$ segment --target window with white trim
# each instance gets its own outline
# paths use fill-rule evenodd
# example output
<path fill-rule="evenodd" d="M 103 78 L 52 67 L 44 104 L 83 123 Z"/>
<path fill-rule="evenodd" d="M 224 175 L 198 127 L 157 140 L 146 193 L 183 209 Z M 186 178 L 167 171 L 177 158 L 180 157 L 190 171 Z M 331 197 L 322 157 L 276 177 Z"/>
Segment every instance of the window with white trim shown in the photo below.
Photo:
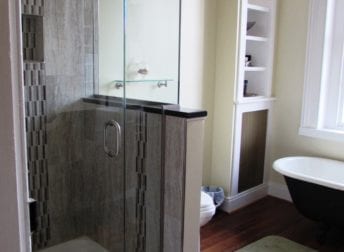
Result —
<path fill-rule="evenodd" d="M 305 83 L 303 99 L 303 105 L 300 134 L 313 137 L 344 141 L 344 13 L 344 0 L 310 0 L 310 7 L 306 65 L 305 72 Z"/>

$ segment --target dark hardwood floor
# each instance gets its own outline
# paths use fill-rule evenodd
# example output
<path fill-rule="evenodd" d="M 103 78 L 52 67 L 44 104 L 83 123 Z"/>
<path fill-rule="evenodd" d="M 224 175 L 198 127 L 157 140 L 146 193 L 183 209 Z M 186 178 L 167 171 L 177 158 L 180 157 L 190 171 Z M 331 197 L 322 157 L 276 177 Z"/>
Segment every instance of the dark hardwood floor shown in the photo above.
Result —
<path fill-rule="evenodd" d="M 322 230 L 319 224 L 307 219 L 299 214 L 292 203 L 272 197 L 266 197 L 254 203 L 231 214 L 229 214 L 219 211 L 214 217 L 210 223 L 201 228 L 201 252 L 212 252 L 233 251 L 262 238 L 269 235 L 278 235 L 320 251 L 344 251 L 344 232 L 337 230 L 330 230 L 327 234 L 325 241 L 320 243 L 317 238 Z"/>

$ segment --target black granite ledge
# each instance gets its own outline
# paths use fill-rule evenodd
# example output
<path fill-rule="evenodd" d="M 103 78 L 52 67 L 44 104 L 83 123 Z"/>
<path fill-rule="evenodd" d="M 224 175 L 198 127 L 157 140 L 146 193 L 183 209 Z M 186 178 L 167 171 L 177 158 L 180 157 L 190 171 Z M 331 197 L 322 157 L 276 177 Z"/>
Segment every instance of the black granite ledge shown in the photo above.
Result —
<path fill-rule="evenodd" d="M 166 115 L 168 115 L 178 117 L 192 119 L 190 118 L 195 118 L 206 117 L 207 115 L 207 111 L 203 110 L 200 110 L 185 108 L 178 105 L 166 105 L 168 106 L 164 106 L 165 114 Z"/>
<path fill-rule="evenodd" d="M 125 104 L 123 99 L 119 98 L 99 95 L 94 95 L 94 96 L 83 98 L 83 102 L 108 106 L 115 107 L 120 107 L 124 108 L 124 104 L 126 107 L 127 109 L 136 110 L 140 110 L 151 113 L 161 114 L 183 118 L 188 118 L 186 119 L 205 117 L 207 116 L 207 111 L 203 110 L 190 109 L 181 107 L 179 105 L 154 102 L 137 100 L 131 99 L 127 99 Z"/>

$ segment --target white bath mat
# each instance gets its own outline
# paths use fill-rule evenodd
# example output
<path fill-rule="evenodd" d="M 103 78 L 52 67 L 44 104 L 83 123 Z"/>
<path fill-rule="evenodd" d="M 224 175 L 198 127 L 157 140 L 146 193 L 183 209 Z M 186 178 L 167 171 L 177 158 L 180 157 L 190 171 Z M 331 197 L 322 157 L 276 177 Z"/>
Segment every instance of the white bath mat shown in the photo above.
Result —
<path fill-rule="evenodd" d="M 267 236 L 240 249 L 236 251 L 239 252 L 315 252 L 317 251 L 307 247 L 282 237 L 276 236 Z"/>

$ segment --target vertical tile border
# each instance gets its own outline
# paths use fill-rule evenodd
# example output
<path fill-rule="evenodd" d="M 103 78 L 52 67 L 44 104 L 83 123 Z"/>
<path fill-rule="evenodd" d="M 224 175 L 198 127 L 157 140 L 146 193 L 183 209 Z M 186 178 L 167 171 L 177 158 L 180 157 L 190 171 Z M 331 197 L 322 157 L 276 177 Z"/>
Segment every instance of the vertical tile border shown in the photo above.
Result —
<path fill-rule="evenodd" d="M 34 15 L 43 16 L 44 14 L 44 1 L 46 0 L 22 0 L 22 13 L 26 15 Z"/>
<path fill-rule="evenodd" d="M 25 119 L 27 151 L 27 163 L 29 187 L 29 192 L 30 198 L 36 200 L 36 216 L 34 216 L 36 229 L 32 235 L 32 245 L 33 249 L 38 249 L 47 246 L 50 236 L 50 221 L 48 211 L 48 187 L 49 183 L 48 178 L 47 151 L 47 139 L 46 124 L 47 124 L 46 105 L 45 63 L 31 62 L 26 62 L 24 65 L 24 85 L 25 107 Z"/>
<path fill-rule="evenodd" d="M 136 250 L 134 250 L 138 252 L 145 251 L 146 243 L 145 245 L 146 239 L 146 197 L 147 183 L 146 164 L 145 166 L 147 135 L 147 114 L 143 112 L 139 112 L 138 121 L 136 130 L 137 140 L 137 145 L 136 168 L 137 180 L 136 197 Z"/>
<path fill-rule="evenodd" d="M 22 10 L 22 33 L 23 41 L 22 45 L 24 66 L 23 72 L 24 82 L 25 121 L 26 137 L 27 161 L 29 197 L 35 200 L 35 211 L 31 212 L 36 216 L 32 216 L 33 224 L 36 227 L 31 236 L 31 241 L 32 249 L 35 250 L 46 247 L 50 238 L 50 220 L 48 212 L 48 187 L 49 183 L 48 179 L 47 150 L 47 134 L 46 130 L 47 118 L 47 107 L 45 66 L 44 62 L 43 30 L 44 0 L 21 0 Z"/>

